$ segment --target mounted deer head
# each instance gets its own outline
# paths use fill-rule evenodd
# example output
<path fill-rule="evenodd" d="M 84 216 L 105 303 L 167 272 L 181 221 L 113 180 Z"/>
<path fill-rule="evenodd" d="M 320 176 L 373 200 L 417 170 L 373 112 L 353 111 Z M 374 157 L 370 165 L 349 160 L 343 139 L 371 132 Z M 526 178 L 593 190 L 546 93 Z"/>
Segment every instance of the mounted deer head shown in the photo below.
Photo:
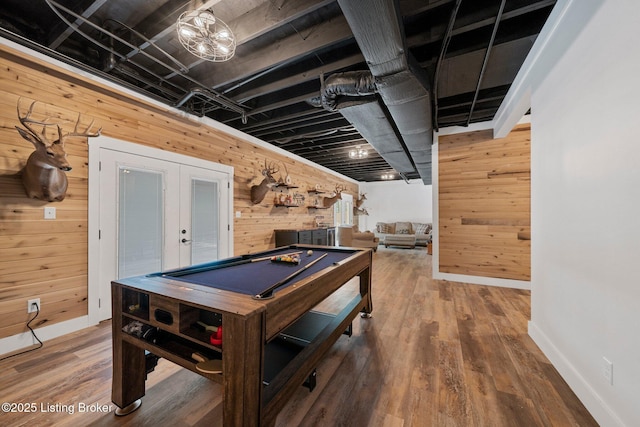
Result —
<path fill-rule="evenodd" d="M 336 185 L 335 190 L 335 195 L 332 197 L 324 197 L 322 200 L 322 207 L 324 208 L 328 208 L 330 207 L 337 202 L 337 200 L 341 199 L 341 193 L 345 190 L 344 186 L 340 185 Z"/>
<path fill-rule="evenodd" d="M 272 185 L 276 183 L 276 179 L 272 176 L 279 171 L 274 166 L 272 162 L 267 165 L 267 161 L 265 158 L 265 165 L 261 172 L 264 178 L 258 185 L 253 185 L 251 188 L 251 200 L 253 204 L 257 204 L 261 203 L 264 198 Z"/>
<path fill-rule="evenodd" d="M 367 200 L 366 195 L 366 193 L 362 193 L 361 195 L 360 193 L 360 198 L 355 201 L 355 206 L 356 208 L 360 208 L 365 200 Z"/>
<path fill-rule="evenodd" d="M 367 209 L 363 208 L 359 208 L 355 206 L 353 208 L 353 215 L 355 216 L 362 215 L 367 216 L 369 215 Z"/>
<path fill-rule="evenodd" d="M 20 100 L 18 100 L 17 113 L 20 122 L 25 129 L 15 126 L 21 136 L 33 144 L 36 150 L 29 156 L 26 164 L 21 172 L 23 184 L 28 197 L 49 201 L 62 201 L 65 197 L 68 184 L 65 172 L 72 169 L 67 160 L 67 155 L 64 148 L 65 140 L 69 136 L 95 137 L 100 135 L 101 129 L 94 133 L 89 133 L 94 121 L 83 131 L 79 133 L 80 113 L 73 132 L 63 134 L 61 126 L 43 121 L 37 121 L 30 118 L 36 101 L 31 104 L 28 111 L 23 118 L 20 114 Z M 46 134 L 47 126 L 57 126 L 58 139 L 52 141 L 48 139 Z M 39 134 L 33 129 L 32 125 L 42 126 L 42 130 Z"/>

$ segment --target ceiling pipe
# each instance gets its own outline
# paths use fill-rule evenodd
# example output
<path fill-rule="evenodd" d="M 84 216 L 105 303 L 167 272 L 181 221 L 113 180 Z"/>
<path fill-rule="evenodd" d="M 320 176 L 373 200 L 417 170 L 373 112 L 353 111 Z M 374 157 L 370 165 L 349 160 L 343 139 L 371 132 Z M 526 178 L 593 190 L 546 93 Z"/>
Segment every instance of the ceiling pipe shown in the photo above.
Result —
<path fill-rule="evenodd" d="M 442 45 L 435 69 L 434 78 L 434 85 L 433 89 L 434 95 L 433 97 L 434 101 L 434 122 L 433 124 L 436 131 L 439 131 L 438 118 L 439 109 L 438 107 L 439 77 L 441 66 L 449 44 L 450 43 L 453 29 L 459 8 L 462 0 L 457 0 L 452 11 L 448 25 L 444 36 Z"/>
<path fill-rule="evenodd" d="M 475 107 L 486 68 L 490 55 L 492 49 L 494 44 L 497 31 L 501 20 L 505 5 L 506 0 L 502 0 L 496 19 L 488 46 L 486 50 L 475 90 L 473 99 L 466 124 L 467 127 L 470 124 Z"/>
<path fill-rule="evenodd" d="M 111 32 L 99 26 L 80 15 L 61 5 L 54 0 L 44 0 L 50 8 L 60 19 L 77 32 L 101 48 L 119 57 L 122 62 L 128 62 L 153 76 L 163 83 L 176 87 L 173 83 L 147 68 L 135 62 L 106 45 L 93 38 L 75 26 L 64 17 L 60 11 L 67 13 L 86 24 L 109 37 L 111 41 L 116 40 L 146 57 L 159 65 L 197 85 L 199 90 L 207 91 L 215 96 L 207 97 L 215 101 L 218 105 L 238 113 L 243 117 L 243 123 L 246 123 L 246 110 L 233 101 L 223 96 L 208 89 L 201 83 L 188 76 L 180 70 L 177 69 L 142 50 Z M 188 95 L 193 96 L 194 89 Z"/>
<path fill-rule="evenodd" d="M 189 68 L 180 62 L 175 58 L 161 48 L 150 39 L 143 34 L 137 31 L 133 28 L 129 26 L 124 23 L 114 19 L 108 18 L 110 19 L 105 20 L 103 24 L 106 24 L 106 22 L 112 22 L 115 24 L 120 26 L 144 41 L 147 45 L 152 46 L 163 55 L 177 66 L 178 66 L 181 72 L 185 73 L 189 72 Z M 132 57 L 138 53 L 143 51 L 143 48 L 139 48 L 126 55 L 127 60 Z"/>
<path fill-rule="evenodd" d="M 195 95 L 199 95 L 208 99 L 221 103 L 220 99 L 220 95 L 215 92 L 206 89 L 195 87 L 197 88 L 193 88 L 178 101 L 172 106 L 179 108 L 181 107 Z M 247 124 L 247 118 L 246 113 L 243 109 L 235 110 L 241 114 L 241 119 L 243 124 Z"/>
<path fill-rule="evenodd" d="M 393 0 L 337 0 L 340 6 L 375 80 L 377 90 L 386 106 L 402 138 L 399 148 L 406 148 L 424 184 L 431 184 L 431 147 L 433 140 L 433 134 L 431 108 L 431 88 L 426 74 L 409 53 L 402 26 L 401 17 L 397 2 Z M 375 141 L 367 141 L 375 147 Z"/>
<path fill-rule="evenodd" d="M 0 28 L 0 36 L 27 47 L 32 50 L 60 61 L 73 66 L 88 73 L 96 75 L 106 80 L 111 80 L 116 82 L 123 87 L 135 92 L 140 92 L 140 87 L 135 85 L 128 81 L 121 79 L 110 74 L 79 61 L 63 53 L 42 45 L 15 33 L 10 32 L 3 28 Z M 166 102 L 166 98 L 153 93 L 148 93 L 145 95 L 159 102 Z M 140 77 L 138 76 L 135 78 L 140 81 Z"/>

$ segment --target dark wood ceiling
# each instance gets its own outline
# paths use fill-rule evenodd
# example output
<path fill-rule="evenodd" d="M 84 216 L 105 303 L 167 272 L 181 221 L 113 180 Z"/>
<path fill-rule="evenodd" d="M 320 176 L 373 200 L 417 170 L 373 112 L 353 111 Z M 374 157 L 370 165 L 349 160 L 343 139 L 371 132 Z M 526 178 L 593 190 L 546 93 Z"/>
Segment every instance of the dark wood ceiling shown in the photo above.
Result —
<path fill-rule="evenodd" d="M 183 0 L 4 0 L 0 4 L 0 35 L 46 54 L 74 64 L 168 104 L 198 115 L 205 115 L 356 180 L 367 182 L 381 180 L 384 173 L 395 173 L 389 164 L 341 113 L 314 106 L 307 101 L 320 95 L 321 78 L 340 72 L 370 69 L 338 0 L 211 0 L 192 3 Z M 403 44 L 429 81 L 432 104 L 430 122 L 435 129 L 489 120 L 493 118 L 537 36 L 555 4 L 555 0 L 401 0 L 394 5 L 399 12 Z M 183 49 L 177 38 L 175 23 L 179 14 L 193 7 L 209 8 L 232 28 L 238 40 L 236 55 L 227 62 L 215 63 L 201 60 Z M 370 155 L 364 159 L 350 159 L 347 152 L 357 146 L 367 149 Z M 421 178 L 416 170 L 394 175 L 396 179 Z M 385 102 L 379 102 L 385 114 L 389 115 Z M 392 127 L 399 133 L 391 118 Z"/>

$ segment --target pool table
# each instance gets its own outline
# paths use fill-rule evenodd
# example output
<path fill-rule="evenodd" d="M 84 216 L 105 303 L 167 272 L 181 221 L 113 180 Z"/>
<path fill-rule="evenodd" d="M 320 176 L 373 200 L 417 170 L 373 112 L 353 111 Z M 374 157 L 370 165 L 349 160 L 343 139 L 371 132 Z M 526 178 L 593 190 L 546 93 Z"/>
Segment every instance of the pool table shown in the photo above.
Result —
<path fill-rule="evenodd" d="M 372 311 L 371 280 L 373 254 L 370 249 L 344 248 L 308 245 L 292 245 L 257 253 L 240 256 L 184 268 L 112 281 L 113 329 L 113 371 L 112 400 L 117 406 L 116 415 L 125 415 L 138 407 L 145 393 L 146 361 L 149 352 L 222 384 L 224 389 L 223 422 L 224 426 L 274 426 L 278 414 L 298 387 L 310 379 L 320 361 L 341 335 L 350 330 L 351 322 L 360 313 L 362 317 L 368 317 Z M 329 314 L 312 310 L 322 301 L 355 277 L 359 277 L 359 291 L 335 313 Z M 221 369 L 215 373 L 203 372 L 198 362 L 204 360 L 221 360 Z M 271 258 L 291 253 L 299 258 L 299 263 L 279 262 Z"/>

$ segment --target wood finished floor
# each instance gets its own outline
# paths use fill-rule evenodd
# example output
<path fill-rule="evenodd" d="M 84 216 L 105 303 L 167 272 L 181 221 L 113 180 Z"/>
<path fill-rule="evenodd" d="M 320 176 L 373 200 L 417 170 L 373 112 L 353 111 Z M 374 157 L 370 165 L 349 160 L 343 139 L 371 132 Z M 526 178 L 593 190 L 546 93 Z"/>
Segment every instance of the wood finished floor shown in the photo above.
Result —
<path fill-rule="evenodd" d="M 342 336 L 318 368 L 317 388 L 311 393 L 303 386 L 279 415 L 276 426 L 582 426 L 598 425 L 526 333 L 530 310 L 530 292 L 433 280 L 431 276 L 431 258 L 424 249 L 381 249 L 374 255 L 373 294 L 374 310 L 372 319 L 355 319 L 353 337 Z M 139 410 L 127 417 L 115 417 L 113 413 L 83 412 L 81 404 L 115 408 L 110 399 L 111 375 L 111 342 L 110 322 L 46 342 L 43 349 L 0 362 L 0 401 L 36 405 L 33 413 L 0 413 L 0 426 L 78 426 L 82 425 L 109 426 L 169 425 L 178 426 L 221 426 L 222 387 L 162 359 L 147 381 L 147 393 Z M 331 311 L 329 300 L 324 306 Z"/>

